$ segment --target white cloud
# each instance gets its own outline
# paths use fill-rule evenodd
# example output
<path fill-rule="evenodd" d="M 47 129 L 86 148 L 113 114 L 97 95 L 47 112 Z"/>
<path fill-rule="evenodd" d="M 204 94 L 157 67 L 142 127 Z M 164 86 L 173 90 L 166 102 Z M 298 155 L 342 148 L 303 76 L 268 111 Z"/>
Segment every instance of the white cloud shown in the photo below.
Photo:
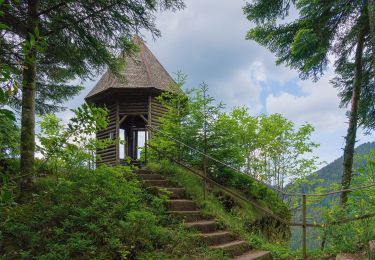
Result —
<path fill-rule="evenodd" d="M 342 154 L 343 140 L 347 127 L 345 113 L 345 109 L 339 109 L 336 90 L 328 83 L 330 78 L 326 77 L 316 83 L 309 81 L 299 81 L 298 83 L 303 93 L 302 97 L 296 93 L 281 92 L 288 82 L 298 79 L 298 73 L 282 65 L 276 67 L 274 55 L 265 48 L 254 42 L 245 40 L 246 33 L 252 25 L 246 18 L 242 10 L 245 1 L 204 0 L 206 1 L 186 0 L 187 9 L 174 13 L 168 12 L 157 15 L 156 23 L 163 36 L 153 41 L 149 34 L 145 33 L 147 44 L 166 69 L 171 73 L 181 70 L 188 75 L 187 87 L 197 86 L 203 81 L 208 83 L 211 93 L 217 100 L 222 101 L 230 107 L 245 105 L 249 107 L 254 114 L 265 108 L 270 113 L 280 113 L 299 124 L 310 121 L 317 129 L 313 139 L 323 145 L 317 153 L 324 160 L 329 161 Z M 66 104 L 70 108 L 77 107 L 91 88 L 95 85 L 95 81 L 88 81 L 84 83 L 86 89 L 79 96 Z M 262 93 L 272 91 L 266 100 L 262 100 Z M 360 135 L 361 142 L 370 138 Z M 66 121 L 70 113 L 63 113 Z"/>
<path fill-rule="evenodd" d="M 266 105 L 268 113 L 281 113 L 291 120 L 299 124 L 306 122 L 312 123 L 319 131 L 330 132 L 334 132 L 345 127 L 345 110 L 339 108 L 339 99 L 336 91 L 329 82 L 330 78 L 327 76 L 315 83 L 311 81 L 299 81 L 298 84 L 303 92 L 303 96 L 297 96 L 289 93 L 283 92 L 279 95 L 270 94 L 266 100 Z"/>
<path fill-rule="evenodd" d="M 315 83 L 311 81 L 299 81 L 298 84 L 303 92 L 303 96 L 294 95 L 289 93 L 283 92 L 279 95 L 270 94 L 266 100 L 267 113 L 281 113 L 289 119 L 293 121 L 298 125 L 302 124 L 306 122 L 310 123 L 314 126 L 316 130 L 312 137 L 313 141 L 320 144 L 320 147 L 316 150 L 316 154 L 324 161 L 330 162 L 344 154 L 342 150 L 345 145 L 345 137 L 348 125 L 347 124 L 348 120 L 346 116 L 347 109 L 343 108 L 339 108 L 339 99 L 337 95 L 337 90 L 328 82 L 333 75 L 327 75 L 319 81 Z M 358 144 L 368 141 L 373 141 L 370 135 L 365 136 L 362 129 L 359 129 L 357 135 Z"/>
<path fill-rule="evenodd" d="M 214 86 L 211 90 L 214 96 L 218 96 L 222 98 L 222 101 L 226 104 L 228 109 L 230 109 L 236 106 L 245 106 L 249 107 L 252 114 L 256 114 L 260 112 L 262 108 L 260 97 L 261 92 L 262 88 L 261 83 L 267 80 L 266 72 L 264 67 L 262 63 L 258 62 L 253 62 L 249 67 L 245 69 L 241 68 L 226 77 L 224 81 L 222 80 L 214 82 L 213 85 Z"/>

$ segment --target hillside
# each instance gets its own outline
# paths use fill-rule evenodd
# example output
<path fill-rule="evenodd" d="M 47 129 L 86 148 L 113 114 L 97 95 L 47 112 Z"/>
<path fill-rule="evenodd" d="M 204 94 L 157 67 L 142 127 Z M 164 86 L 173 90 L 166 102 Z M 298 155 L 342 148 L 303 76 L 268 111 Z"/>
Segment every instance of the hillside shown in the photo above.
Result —
<path fill-rule="evenodd" d="M 341 178 L 343 166 L 343 157 L 341 156 L 319 170 L 314 174 L 309 176 L 308 178 L 311 182 L 308 184 L 299 185 L 294 183 L 287 185 L 286 189 L 296 191 L 310 193 L 314 193 L 314 190 L 318 187 L 329 187 L 334 183 L 341 184 Z M 323 221 L 320 209 L 325 206 L 329 206 L 332 202 L 333 199 L 338 198 L 337 196 L 323 197 L 308 206 L 308 216 L 313 217 L 315 221 Z M 321 234 L 318 229 L 311 229 L 308 234 L 308 247 L 314 249 L 319 249 L 321 245 L 321 239 L 318 238 L 322 235 Z M 300 248 L 301 242 L 301 234 L 299 228 L 292 228 L 292 237 L 290 243 L 290 247 L 296 250 Z M 359 145 L 355 150 L 355 154 L 367 154 L 371 149 L 375 149 L 375 142 L 369 142 Z M 298 210 L 293 217 L 296 221 L 300 219 L 300 213 Z M 360 167 L 363 162 L 355 161 L 354 168 Z M 323 181 L 313 182 L 319 179 Z"/>
<path fill-rule="evenodd" d="M 329 187 L 331 184 L 336 183 L 341 184 L 341 178 L 343 167 L 343 158 L 342 156 L 325 166 L 319 170 L 315 174 L 308 177 L 309 180 L 313 180 L 322 179 L 324 182 L 304 185 L 298 190 L 303 191 L 313 190 L 319 186 L 325 187 Z M 355 148 L 355 154 L 364 154 L 368 153 L 371 149 L 375 149 L 375 142 L 368 142 L 363 144 L 362 144 Z M 354 168 L 360 167 L 363 162 L 359 161 L 355 161 Z M 288 185 L 285 189 L 289 189 L 292 186 Z"/>

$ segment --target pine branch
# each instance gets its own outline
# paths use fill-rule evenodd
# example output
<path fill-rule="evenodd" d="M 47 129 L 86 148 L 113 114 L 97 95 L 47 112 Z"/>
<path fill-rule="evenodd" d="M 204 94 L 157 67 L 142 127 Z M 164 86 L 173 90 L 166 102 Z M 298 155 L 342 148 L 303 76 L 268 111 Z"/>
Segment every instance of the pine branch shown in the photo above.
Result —
<path fill-rule="evenodd" d="M 104 7 L 95 12 L 92 13 L 74 22 L 75 23 L 65 24 L 65 25 L 58 28 L 50 31 L 44 34 L 43 36 L 47 36 L 53 34 L 57 32 L 68 28 L 76 25 L 99 14 L 110 9 L 115 6 L 121 4 L 117 2 L 110 5 Z"/>
<path fill-rule="evenodd" d="M 2 23 L 6 25 L 11 29 L 13 28 L 12 32 L 18 33 L 22 35 L 26 35 L 27 31 L 27 28 L 26 23 L 19 21 L 21 20 L 6 11 L 4 11 L 4 15 L 2 16 L 0 16 L 0 23 Z"/>
<path fill-rule="evenodd" d="M 72 1 L 65 1 L 63 2 L 62 2 L 56 5 L 49 8 L 38 13 L 37 16 L 40 16 L 51 12 L 61 7 L 66 5 L 70 2 Z"/>

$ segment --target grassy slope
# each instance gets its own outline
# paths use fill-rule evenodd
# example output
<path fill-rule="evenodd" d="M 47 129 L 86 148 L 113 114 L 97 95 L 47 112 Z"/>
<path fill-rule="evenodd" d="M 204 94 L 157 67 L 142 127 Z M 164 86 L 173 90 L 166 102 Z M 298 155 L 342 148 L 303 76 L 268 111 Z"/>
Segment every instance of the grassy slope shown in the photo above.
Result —
<path fill-rule="evenodd" d="M 28 203 L 20 204 L 13 203 L 0 207 L 0 259 L 139 259 L 204 259 L 224 259 L 222 253 L 211 250 L 195 237 L 193 232 L 185 229 L 181 224 L 175 221 L 168 215 L 165 206 L 165 198 L 155 196 L 147 192 L 129 168 L 122 167 L 116 168 L 103 168 L 93 171 L 78 169 L 74 171 L 56 176 L 46 176 L 38 178 L 34 191 Z"/>
<path fill-rule="evenodd" d="M 218 220 L 219 224 L 236 234 L 237 234 L 255 248 L 260 248 L 271 251 L 276 259 L 297 259 L 299 252 L 292 252 L 286 248 L 285 243 L 276 232 L 285 232 L 285 230 L 272 229 L 273 237 L 267 239 L 264 233 L 265 230 L 259 227 L 259 220 L 265 216 L 260 212 L 256 210 L 250 205 L 241 201 L 237 201 L 214 189 L 208 193 L 207 199 L 204 201 L 202 184 L 199 178 L 177 166 L 163 160 L 160 164 L 149 164 L 147 168 L 161 173 L 169 178 L 169 179 L 178 183 L 185 188 L 187 192 L 200 206 L 203 213 L 214 217 Z M 273 243 L 268 242 L 269 239 L 273 240 Z"/>

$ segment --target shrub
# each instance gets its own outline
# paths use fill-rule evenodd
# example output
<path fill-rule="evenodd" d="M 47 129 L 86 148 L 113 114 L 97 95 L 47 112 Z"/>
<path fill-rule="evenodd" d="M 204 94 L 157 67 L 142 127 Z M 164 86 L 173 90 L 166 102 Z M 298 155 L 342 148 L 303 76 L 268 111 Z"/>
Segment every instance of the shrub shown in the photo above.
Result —
<path fill-rule="evenodd" d="M 48 175 L 37 178 L 34 193 L 28 194 L 31 198 L 27 203 L 13 205 L 1 208 L 0 217 L 0 259 L 23 259 L 27 258 L 48 259 L 69 259 L 73 258 L 86 259 L 168 259 L 175 258 L 188 259 L 193 256 L 196 258 L 225 259 L 221 252 L 217 252 L 209 249 L 196 237 L 194 232 L 185 229 L 183 225 L 176 222 L 167 214 L 165 204 L 166 196 L 155 196 L 143 189 L 135 175 L 129 167 L 122 167 L 112 168 L 103 166 L 93 171 L 83 168 L 78 168 L 66 174 Z"/>
<path fill-rule="evenodd" d="M 21 204 L 0 213 L 0 249 L 2 257 L 9 259 L 36 257 L 41 259 L 70 258 L 122 258 L 134 256 L 141 250 L 152 250 L 167 240 L 168 233 L 158 226 L 159 216 L 154 215 L 148 208 L 145 202 L 145 193 L 129 168 L 116 168 L 102 167 L 94 171 L 79 169 L 67 175 L 55 177 L 42 177 L 37 180 L 37 192 L 28 196 L 34 197 L 28 204 Z"/>

